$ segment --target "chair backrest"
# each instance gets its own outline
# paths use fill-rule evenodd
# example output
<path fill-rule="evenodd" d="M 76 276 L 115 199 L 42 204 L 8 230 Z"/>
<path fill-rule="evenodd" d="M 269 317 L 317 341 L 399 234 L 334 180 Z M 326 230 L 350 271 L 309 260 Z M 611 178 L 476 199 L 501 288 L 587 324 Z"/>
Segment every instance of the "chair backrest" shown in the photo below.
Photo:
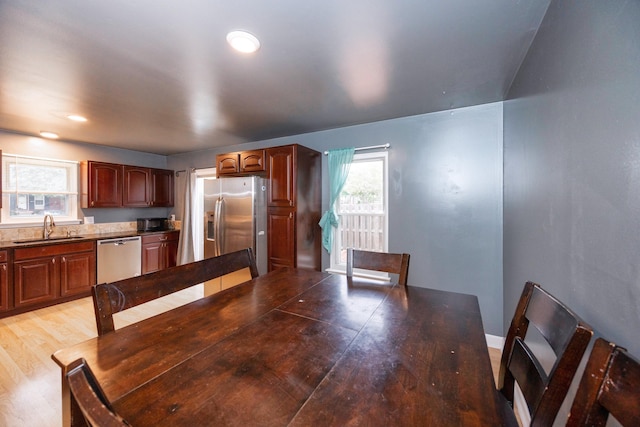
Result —
<path fill-rule="evenodd" d="M 592 329 L 567 307 L 535 283 L 527 281 L 518 304 L 506 338 L 501 361 L 498 385 L 498 389 L 513 406 L 515 380 L 518 384 L 527 403 L 528 410 L 531 416 L 531 427 L 552 425 L 592 336 Z M 555 354 L 557 360 L 547 375 L 540 362 L 524 340 L 530 323 L 539 331 Z"/>
<path fill-rule="evenodd" d="M 127 422 L 114 411 L 96 379 L 93 373 L 84 359 L 78 359 L 69 366 L 66 376 L 70 391 L 85 420 L 90 426 L 99 427 L 117 427 L 130 426 Z"/>
<path fill-rule="evenodd" d="M 624 426 L 640 426 L 640 362 L 628 354 L 626 350 L 599 337 L 594 344 L 571 409 L 567 423 L 568 427 L 587 426 L 605 426 L 610 413 L 616 420 Z"/>
<path fill-rule="evenodd" d="M 114 330 L 113 314 L 207 281 L 244 268 L 249 268 L 252 279 L 259 275 L 253 251 L 249 248 L 238 251 L 192 263 L 173 267 L 155 272 L 110 283 L 98 284 L 92 288 L 94 307 L 98 332 L 99 336 Z"/>
<path fill-rule="evenodd" d="M 409 262 L 410 255 L 405 253 L 401 254 L 374 252 L 353 249 L 349 248 L 347 251 L 347 268 L 346 272 L 348 277 L 353 277 L 353 268 L 359 268 L 369 270 L 382 271 L 399 275 L 398 283 L 403 286 L 407 285 Z"/>

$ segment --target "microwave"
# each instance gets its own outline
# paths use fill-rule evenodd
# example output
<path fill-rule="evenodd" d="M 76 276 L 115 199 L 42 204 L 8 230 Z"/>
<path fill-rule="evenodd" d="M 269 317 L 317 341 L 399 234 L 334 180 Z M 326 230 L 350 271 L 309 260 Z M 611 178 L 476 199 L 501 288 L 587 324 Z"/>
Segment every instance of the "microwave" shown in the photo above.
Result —
<path fill-rule="evenodd" d="M 164 231 L 168 229 L 167 224 L 167 218 L 137 218 L 137 231 L 139 232 L 160 231 Z"/>

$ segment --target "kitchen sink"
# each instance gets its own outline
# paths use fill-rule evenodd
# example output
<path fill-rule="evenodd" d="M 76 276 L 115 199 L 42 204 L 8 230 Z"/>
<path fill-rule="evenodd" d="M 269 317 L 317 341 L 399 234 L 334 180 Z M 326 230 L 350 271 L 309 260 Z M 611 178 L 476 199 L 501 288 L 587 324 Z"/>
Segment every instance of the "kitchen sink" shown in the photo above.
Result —
<path fill-rule="evenodd" d="M 67 237 L 49 237 L 48 239 L 42 238 L 41 238 L 18 240 L 13 241 L 13 243 L 18 243 L 16 244 L 25 243 L 37 243 L 52 242 L 69 240 L 80 239 L 85 238 L 82 236 L 69 236 Z"/>

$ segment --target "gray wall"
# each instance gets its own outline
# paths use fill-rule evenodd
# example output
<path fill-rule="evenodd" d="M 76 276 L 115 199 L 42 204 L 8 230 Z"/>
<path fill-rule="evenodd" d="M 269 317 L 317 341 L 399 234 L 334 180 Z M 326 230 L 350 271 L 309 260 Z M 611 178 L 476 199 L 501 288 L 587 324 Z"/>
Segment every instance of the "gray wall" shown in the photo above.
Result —
<path fill-rule="evenodd" d="M 411 256 L 409 284 L 475 294 L 479 299 L 486 333 L 502 336 L 502 103 L 492 104 L 300 135 L 169 157 L 168 166 L 173 169 L 214 167 L 216 153 L 296 143 L 321 151 L 350 146 L 358 147 L 391 143 L 389 152 L 390 198 L 389 249 L 394 252 L 409 252 Z M 323 208 L 328 205 L 328 183 L 325 157 L 323 160 Z M 325 252 L 322 267 L 328 267 L 328 258 Z M 180 189 L 183 184 L 182 177 L 178 183 Z"/>
<path fill-rule="evenodd" d="M 64 160 L 81 161 L 90 160 L 160 168 L 166 168 L 167 162 L 166 156 L 159 155 L 90 144 L 46 139 L 0 131 L 0 148 L 5 153 Z M 139 209 L 129 208 L 123 209 L 80 209 L 79 217 L 94 216 L 95 223 L 125 222 L 134 220 L 138 217 L 168 217 L 169 208 L 145 208 Z"/>
<path fill-rule="evenodd" d="M 537 281 L 571 307 L 600 333 L 640 356 L 639 328 L 640 322 L 640 2 L 612 0 L 554 1 L 551 5 L 504 104 L 504 298 L 506 327 L 526 279 Z"/>

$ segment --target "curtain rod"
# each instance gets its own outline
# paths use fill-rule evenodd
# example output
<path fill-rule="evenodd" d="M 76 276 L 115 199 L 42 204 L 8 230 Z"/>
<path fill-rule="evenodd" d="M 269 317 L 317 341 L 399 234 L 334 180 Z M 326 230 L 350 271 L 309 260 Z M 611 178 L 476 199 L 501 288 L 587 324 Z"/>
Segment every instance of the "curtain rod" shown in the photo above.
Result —
<path fill-rule="evenodd" d="M 188 170 L 184 169 L 182 170 L 175 171 L 175 176 L 179 176 L 180 173 L 185 172 Z M 190 168 L 190 169 L 192 172 L 196 170 L 195 168 Z"/>
<path fill-rule="evenodd" d="M 385 143 L 387 144 L 372 146 L 356 148 L 353 150 L 356 151 L 367 150 L 384 148 L 385 150 L 390 148 L 390 143 Z M 329 151 L 324 151 L 324 155 L 328 155 L 329 153 Z"/>

